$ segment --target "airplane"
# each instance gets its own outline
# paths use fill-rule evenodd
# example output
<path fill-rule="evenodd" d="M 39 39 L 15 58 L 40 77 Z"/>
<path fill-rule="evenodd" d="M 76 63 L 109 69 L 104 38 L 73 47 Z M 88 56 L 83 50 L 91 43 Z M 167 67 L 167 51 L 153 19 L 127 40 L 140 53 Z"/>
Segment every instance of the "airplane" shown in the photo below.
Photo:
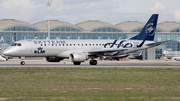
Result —
<path fill-rule="evenodd" d="M 3 55 L 5 56 L 20 57 L 46 57 L 47 62 L 59 62 L 64 59 L 70 59 L 73 64 L 76 65 L 80 65 L 82 61 L 83 62 L 89 59 L 90 59 L 89 64 L 92 65 L 97 65 L 97 60 L 95 60 L 95 58 L 105 56 L 112 56 L 117 57 L 123 55 L 124 55 L 153 47 L 154 47 L 168 41 L 156 42 L 152 41 L 154 40 L 155 32 L 158 18 L 158 14 L 153 14 L 147 22 L 139 34 L 133 37 L 128 40 L 121 40 L 117 39 L 113 40 L 108 39 L 108 40 L 84 40 L 78 39 L 74 40 L 54 39 L 39 39 L 29 40 L 31 39 L 17 41 L 9 47 L 3 51 Z M 23 65 L 26 63 L 23 61 L 21 61 L 21 65 Z"/>

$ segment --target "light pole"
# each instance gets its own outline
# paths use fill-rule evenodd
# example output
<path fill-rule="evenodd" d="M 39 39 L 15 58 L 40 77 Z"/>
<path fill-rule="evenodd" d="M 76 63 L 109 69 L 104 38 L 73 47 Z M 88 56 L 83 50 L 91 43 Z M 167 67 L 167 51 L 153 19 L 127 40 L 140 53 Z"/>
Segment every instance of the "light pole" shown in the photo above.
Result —
<path fill-rule="evenodd" d="M 49 15 L 49 9 L 52 2 L 52 0 L 48 0 L 47 6 L 48 8 L 48 39 L 50 39 L 50 28 Z"/>

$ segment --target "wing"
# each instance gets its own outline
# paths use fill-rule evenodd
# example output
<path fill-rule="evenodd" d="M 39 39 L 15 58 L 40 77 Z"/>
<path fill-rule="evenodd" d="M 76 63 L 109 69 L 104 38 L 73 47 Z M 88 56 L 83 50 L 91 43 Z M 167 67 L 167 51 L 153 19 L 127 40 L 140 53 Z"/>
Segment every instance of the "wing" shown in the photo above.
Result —
<path fill-rule="evenodd" d="M 130 49 L 128 48 L 123 48 L 117 49 L 119 48 L 114 49 L 110 48 L 112 49 L 106 49 L 94 50 L 87 51 L 90 53 L 100 53 L 109 52 L 122 51 Z"/>
<path fill-rule="evenodd" d="M 168 40 L 164 41 L 158 42 L 147 44 L 145 45 L 151 47 L 152 47 L 160 45 L 162 43 L 168 42 L 169 41 L 173 41 L 171 40 Z"/>
<path fill-rule="evenodd" d="M 106 48 L 98 50 L 92 50 L 86 52 L 90 55 L 106 55 L 107 54 L 113 56 L 118 54 L 119 55 L 127 54 L 142 50 L 157 46 L 157 45 L 161 45 L 159 44 L 166 42 L 171 41 L 173 40 L 169 40 L 165 41 L 157 42 L 146 44 L 143 46 L 141 45 L 137 47 L 125 48 L 118 48 L 112 49 L 114 48 L 104 49 Z M 145 41 L 141 42 L 144 43 L 144 42 Z"/>
<path fill-rule="evenodd" d="M 147 47 L 135 47 L 133 48 L 122 48 L 112 49 L 108 49 L 94 50 L 88 51 L 88 54 L 91 55 L 111 55 L 109 56 L 121 55 L 135 52 L 141 50 L 149 48 Z"/>

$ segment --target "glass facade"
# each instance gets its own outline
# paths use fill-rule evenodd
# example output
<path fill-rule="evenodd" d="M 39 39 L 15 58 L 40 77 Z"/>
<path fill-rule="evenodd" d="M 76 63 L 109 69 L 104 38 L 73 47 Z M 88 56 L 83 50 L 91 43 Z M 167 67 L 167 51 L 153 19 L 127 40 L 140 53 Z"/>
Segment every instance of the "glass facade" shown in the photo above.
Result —
<path fill-rule="evenodd" d="M 82 30 L 77 28 L 69 27 L 55 27 L 57 28 L 53 28 L 49 31 L 56 31 L 69 32 L 81 32 Z"/>
<path fill-rule="evenodd" d="M 141 28 L 137 28 L 139 29 L 132 30 L 131 32 L 139 32 L 143 29 Z M 159 29 L 156 29 L 156 32 L 163 32 Z"/>
<path fill-rule="evenodd" d="M 91 32 L 124 32 L 121 30 L 116 28 L 108 27 L 105 27 L 101 28 L 97 28 L 92 30 Z"/>
<path fill-rule="evenodd" d="M 180 28 L 178 28 L 171 31 L 172 32 L 180 32 Z"/>
<path fill-rule="evenodd" d="M 138 34 L 142 28 L 138 28 L 129 32 L 122 32 L 124 31 L 117 28 L 111 27 L 102 27 L 96 28 L 90 31 L 84 31 L 80 28 L 65 26 L 58 26 L 60 27 L 53 28 L 49 31 L 51 31 L 50 39 L 128 39 Z M 49 36 L 48 35 L 47 31 L 42 31 L 36 28 L 31 27 L 27 26 L 11 26 L 11 27 L 3 29 L 4 30 L 0 31 L 0 44 L 6 44 L 10 45 L 16 41 L 22 40 L 25 39 L 45 39 Z M 155 41 L 161 41 L 170 40 L 174 40 L 162 44 L 166 45 L 165 46 L 165 49 L 169 49 L 173 51 L 180 51 L 180 28 L 176 29 L 175 29 L 170 32 L 164 32 L 160 30 L 157 30 L 156 33 L 155 37 Z M 160 45 L 156 47 L 156 59 L 160 59 L 162 56 L 162 45 Z"/>
<path fill-rule="evenodd" d="M 13 27 L 7 28 L 2 31 L 40 31 L 38 29 L 26 26 L 15 26 Z"/>

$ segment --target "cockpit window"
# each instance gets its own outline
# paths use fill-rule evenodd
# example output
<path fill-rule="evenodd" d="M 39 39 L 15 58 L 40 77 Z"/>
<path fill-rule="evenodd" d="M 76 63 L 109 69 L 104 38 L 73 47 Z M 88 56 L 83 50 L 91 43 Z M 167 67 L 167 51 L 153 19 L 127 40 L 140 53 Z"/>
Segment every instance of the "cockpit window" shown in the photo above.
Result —
<path fill-rule="evenodd" d="M 14 43 L 10 46 L 16 46 L 17 44 L 18 43 Z"/>
<path fill-rule="evenodd" d="M 21 46 L 21 43 L 18 43 L 17 46 Z"/>
<path fill-rule="evenodd" d="M 10 46 L 21 46 L 21 43 L 14 43 Z"/>

